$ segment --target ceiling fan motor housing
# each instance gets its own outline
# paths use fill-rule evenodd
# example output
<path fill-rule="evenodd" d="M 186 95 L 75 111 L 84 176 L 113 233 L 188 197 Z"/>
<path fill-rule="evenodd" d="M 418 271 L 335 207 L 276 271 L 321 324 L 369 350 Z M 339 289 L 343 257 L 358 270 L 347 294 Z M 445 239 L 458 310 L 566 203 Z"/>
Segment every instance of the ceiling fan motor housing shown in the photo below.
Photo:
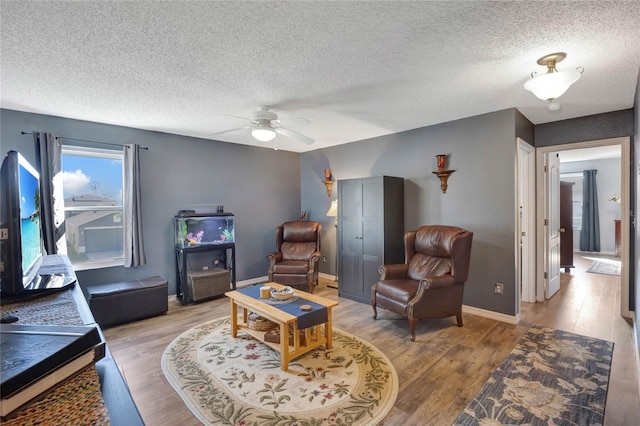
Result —
<path fill-rule="evenodd" d="M 254 120 L 259 123 L 264 123 L 269 124 L 271 121 L 279 119 L 278 118 L 277 114 L 268 110 L 268 107 L 264 107 L 264 106 L 254 113 Z"/>

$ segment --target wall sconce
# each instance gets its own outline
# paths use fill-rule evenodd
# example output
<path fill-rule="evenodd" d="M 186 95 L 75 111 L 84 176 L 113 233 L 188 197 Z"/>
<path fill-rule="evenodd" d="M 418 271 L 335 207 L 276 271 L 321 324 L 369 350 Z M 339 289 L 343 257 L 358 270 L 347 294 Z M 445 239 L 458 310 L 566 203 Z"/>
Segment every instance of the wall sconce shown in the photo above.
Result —
<path fill-rule="evenodd" d="M 436 155 L 437 162 L 437 166 L 438 170 L 431 173 L 435 174 L 440 180 L 442 193 L 446 193 L 447 187 L 447 183 L 449 176 L 456 170 L 446 170 L 446 161 L 447 155 L 443 154 L 438 154 L 440 155 Z"/>
<path fill-rule="evenodd" d="M 332 189 L 332 187 L 334 183 L 335 182 L 331 180 L 332 176 L 331 171 L 330 169 L 325 169 L 324 172 L 325 179 L 326 180 L 322 181 L 325 185 L 327 189 L 327 193 L 329 197 L 331 197 Z"/>
<path fill-rule="evenodd" d="M 524 88 L 532 93 L 540 99 L 551 102 L 566 92 L 570 86 L 578 80 L 584 71 L 584 67 L 579 67 L 575 70 L 561 71 L 556 70 L 556 64 L 566 58 L 566 53 L 562 52 L 558 52 L 543 56 L 537 60 L 537 64 L 547 67 L 547 73 L 537 76 L 535 72 L 530 73 L 532 78 L 524 84 Z"/>

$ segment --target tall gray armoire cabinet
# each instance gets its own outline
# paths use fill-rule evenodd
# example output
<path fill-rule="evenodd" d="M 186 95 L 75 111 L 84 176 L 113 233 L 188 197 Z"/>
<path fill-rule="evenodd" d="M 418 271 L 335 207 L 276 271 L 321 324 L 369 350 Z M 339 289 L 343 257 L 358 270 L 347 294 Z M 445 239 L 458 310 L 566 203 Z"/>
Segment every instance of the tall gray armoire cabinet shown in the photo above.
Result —
<path fill-rule="evenodd" d="M 338 245 L 339 263 L 338 261 L 339 296 L 366 303 L 370 303 L 371 286 L 379 280 L 379 265 L 404 262 L 404 178 L 382 176 L 369 178 L 338 180 Z"/>

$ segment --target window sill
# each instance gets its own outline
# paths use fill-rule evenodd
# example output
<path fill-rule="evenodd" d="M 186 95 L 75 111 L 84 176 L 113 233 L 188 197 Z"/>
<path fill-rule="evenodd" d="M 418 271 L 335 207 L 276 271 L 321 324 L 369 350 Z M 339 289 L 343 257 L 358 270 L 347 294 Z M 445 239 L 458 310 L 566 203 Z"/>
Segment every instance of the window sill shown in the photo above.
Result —
<path fill-rule="evenodd" d="M 124 267 L 124 259 L 116 259 L 114 260 L 97 262 L 97 261 L 81 263 L 74 263 L 72 264 L 74 271 L 82 271 L 100 269 L 114 267 Z"/>

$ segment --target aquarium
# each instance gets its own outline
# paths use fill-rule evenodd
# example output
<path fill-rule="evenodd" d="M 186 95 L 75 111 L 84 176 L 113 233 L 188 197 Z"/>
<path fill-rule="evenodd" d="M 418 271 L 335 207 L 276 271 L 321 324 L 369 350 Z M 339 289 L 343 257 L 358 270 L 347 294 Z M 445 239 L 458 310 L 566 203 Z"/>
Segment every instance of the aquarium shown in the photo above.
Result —
<path fill-rule="evenodd" d="M 219 245 L 235 242 L 234 227 L 234 215 L 231 213 L 180 213 L 174 217 L 175 225 L 175 243 L 177 248 L 197 247 L 209 245 Z"/>

